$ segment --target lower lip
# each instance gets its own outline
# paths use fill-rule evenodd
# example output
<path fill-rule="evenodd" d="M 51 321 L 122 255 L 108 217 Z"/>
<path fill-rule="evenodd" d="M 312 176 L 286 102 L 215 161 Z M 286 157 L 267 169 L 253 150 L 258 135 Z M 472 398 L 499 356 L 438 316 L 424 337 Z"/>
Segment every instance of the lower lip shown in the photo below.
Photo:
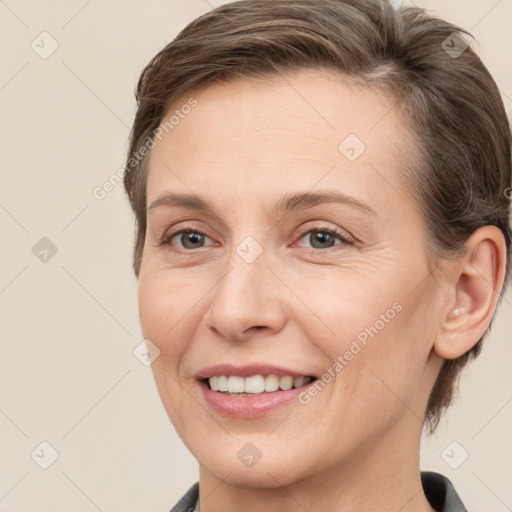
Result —
<path fill-rule="evenodd" d="M 217 412 L 227 417 L 248 418 L 259 417 L 264 416 L 276 410 L 294 402 L 298 402 L 298 397 L 311 383 L 305 385 L 300 387 L 285 391 L 281 390 L 247 397 L 235 396 L 231 396 L 221 392 L 211 390 L 206 382 L 200 380 L 199 383 L 203 396 L 208 405 Z"/>

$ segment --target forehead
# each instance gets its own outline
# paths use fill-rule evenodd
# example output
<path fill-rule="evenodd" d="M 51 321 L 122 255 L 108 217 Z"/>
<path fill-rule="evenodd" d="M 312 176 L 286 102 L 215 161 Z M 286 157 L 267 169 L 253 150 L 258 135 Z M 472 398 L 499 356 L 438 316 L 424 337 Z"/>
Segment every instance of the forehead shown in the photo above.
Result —
<path fill-rule="evenodd" d="M 404 163 L 405 147 L 411 147 L 409 134 L 400 116 L 395 99 L 381 92 L 350 85 L 343 76 L 323 70 L 303 70 L 296 73 L 255 80 L 236 79 L 212 84 L 200 90 L 194 90 L 175 101 L 164 117 L 162 124 L 174 115 L 176 123 L 151 150 L 148 183 L 148 203 L 166 187 L 183 191 L 208 189 L 208 185 L 222 182 L 236 188 L 241 193 L 268 193 L 275 189 L 295 186 L 309 189 L 321 181 L 321 186 L 336 186 L 358 194 L 368 194 L 376 181 L 388 180 L 398 186 L 396 179 L 397 168 Z M 198 103 L 193 109 L 183 108 L 192 98 Z"/>

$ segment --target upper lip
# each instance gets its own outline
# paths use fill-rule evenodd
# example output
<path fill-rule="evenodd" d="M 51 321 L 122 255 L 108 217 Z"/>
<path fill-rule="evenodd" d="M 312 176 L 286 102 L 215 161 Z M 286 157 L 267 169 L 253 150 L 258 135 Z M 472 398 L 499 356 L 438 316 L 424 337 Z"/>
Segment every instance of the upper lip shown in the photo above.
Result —
<path fill-rule="evenodd" d="M 220 364 L 207 367 L 199 371 L 196 375 L 196 380 L 202 380 L 214 376 L 235 376 L 248 377 L 256 375 L 271 375 L 284 376 L 301 377 L 305 376 L 314 377 L 311 373 L 299 371 L 273 365 L 255 363 L 248 365 L 238 366 L 231 364 Z"/>

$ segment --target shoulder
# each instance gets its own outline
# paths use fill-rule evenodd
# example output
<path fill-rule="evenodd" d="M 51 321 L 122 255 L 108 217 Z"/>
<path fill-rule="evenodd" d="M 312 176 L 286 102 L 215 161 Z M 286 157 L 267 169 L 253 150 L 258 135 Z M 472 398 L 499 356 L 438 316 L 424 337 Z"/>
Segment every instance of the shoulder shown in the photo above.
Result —
<path fill-rule="evenodd" d="M 422 484 L 424 492 L 432 507 L 438 512 L 467 512 L 467 511 L 451 482 L 448 478 L 440 474 L 432 472 L 422 472 L 421 475 Z"/>
<path fill-rule="evenodd" d="M 189 489 L 182 497 L 178 502 L 171 510 L 170 512 L 195 512 L 195 506 L 199 496 L 199 482 L 195 482 Z"/>

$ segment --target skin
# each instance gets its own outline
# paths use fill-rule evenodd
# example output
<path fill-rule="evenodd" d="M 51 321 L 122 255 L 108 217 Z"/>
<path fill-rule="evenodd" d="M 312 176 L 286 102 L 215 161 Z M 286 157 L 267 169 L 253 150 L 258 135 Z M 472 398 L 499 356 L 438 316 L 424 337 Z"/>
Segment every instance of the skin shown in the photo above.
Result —
<path fill-rule="evenodd" d="M 422 491 L 419 468 L 419 445 L 426 402 L 444 357 L 458 357 L 478 341 L 492 318 L 504 277 L 505 247 L 501 231 L 488 225 L 471 235 L 463 258 L 443 260 L 433 275 L 429 272 L 424 225 L 417 203 L 398 175 L 403 152 L 414 147 L 405 124 L 393 107 L 393 100 L 377 92 L 349 87 L 338 74 L 303 69 L 298 73 L 259 82 L 234 80 L 191 92 L 171 105 L 170 113 L 193 96 L 199 104 L 151 151 L 147 190 L 147 205 L 166 192 L 201 195 L 212 207 L 214 214 L 173 206 L 161 206 L 148 210 L 148 223 L 139 281 L 139 310 L 143 334 L 162 351 L 151 367 L 163 404 L 180 437 L 199 462 L 201 511 L 211 512 L 245 510 L 285 511 L 432 511 Z M 403 309 L 306 405 L 296 402 L 258 419 L 228 418 L 208 408 L 193 376 L 207 366 L 224 363 L 270 363 L 300 371 L 307 375 L 322 375 L 365 328 L 371 326 L 397 302 Z M 368 205 L 374 214 L 343 203 L 323 203 L 301 211 L 275 214 L 271 208 L 285 193 L 339 191 Z M 356 134 L 367 149 L 351 163 L 337 147 L 348 134 Z M 235 250 L 248 235 L 260 243 L 263 253 L 249 264 Z M 321 249 L 309 229 L 338 228 L 351 243 L 345 243 L 335 237 Z M 249 441 L 263 454 L 260 460 L 250 468 L 241 463 L 236 453 Z M 183 227 L 207 234 L 198 247 L 190 249 L 184 236 L 162 239 Z M 453 315 L 455 307 L 465 307 L 463 314 Z"/>

